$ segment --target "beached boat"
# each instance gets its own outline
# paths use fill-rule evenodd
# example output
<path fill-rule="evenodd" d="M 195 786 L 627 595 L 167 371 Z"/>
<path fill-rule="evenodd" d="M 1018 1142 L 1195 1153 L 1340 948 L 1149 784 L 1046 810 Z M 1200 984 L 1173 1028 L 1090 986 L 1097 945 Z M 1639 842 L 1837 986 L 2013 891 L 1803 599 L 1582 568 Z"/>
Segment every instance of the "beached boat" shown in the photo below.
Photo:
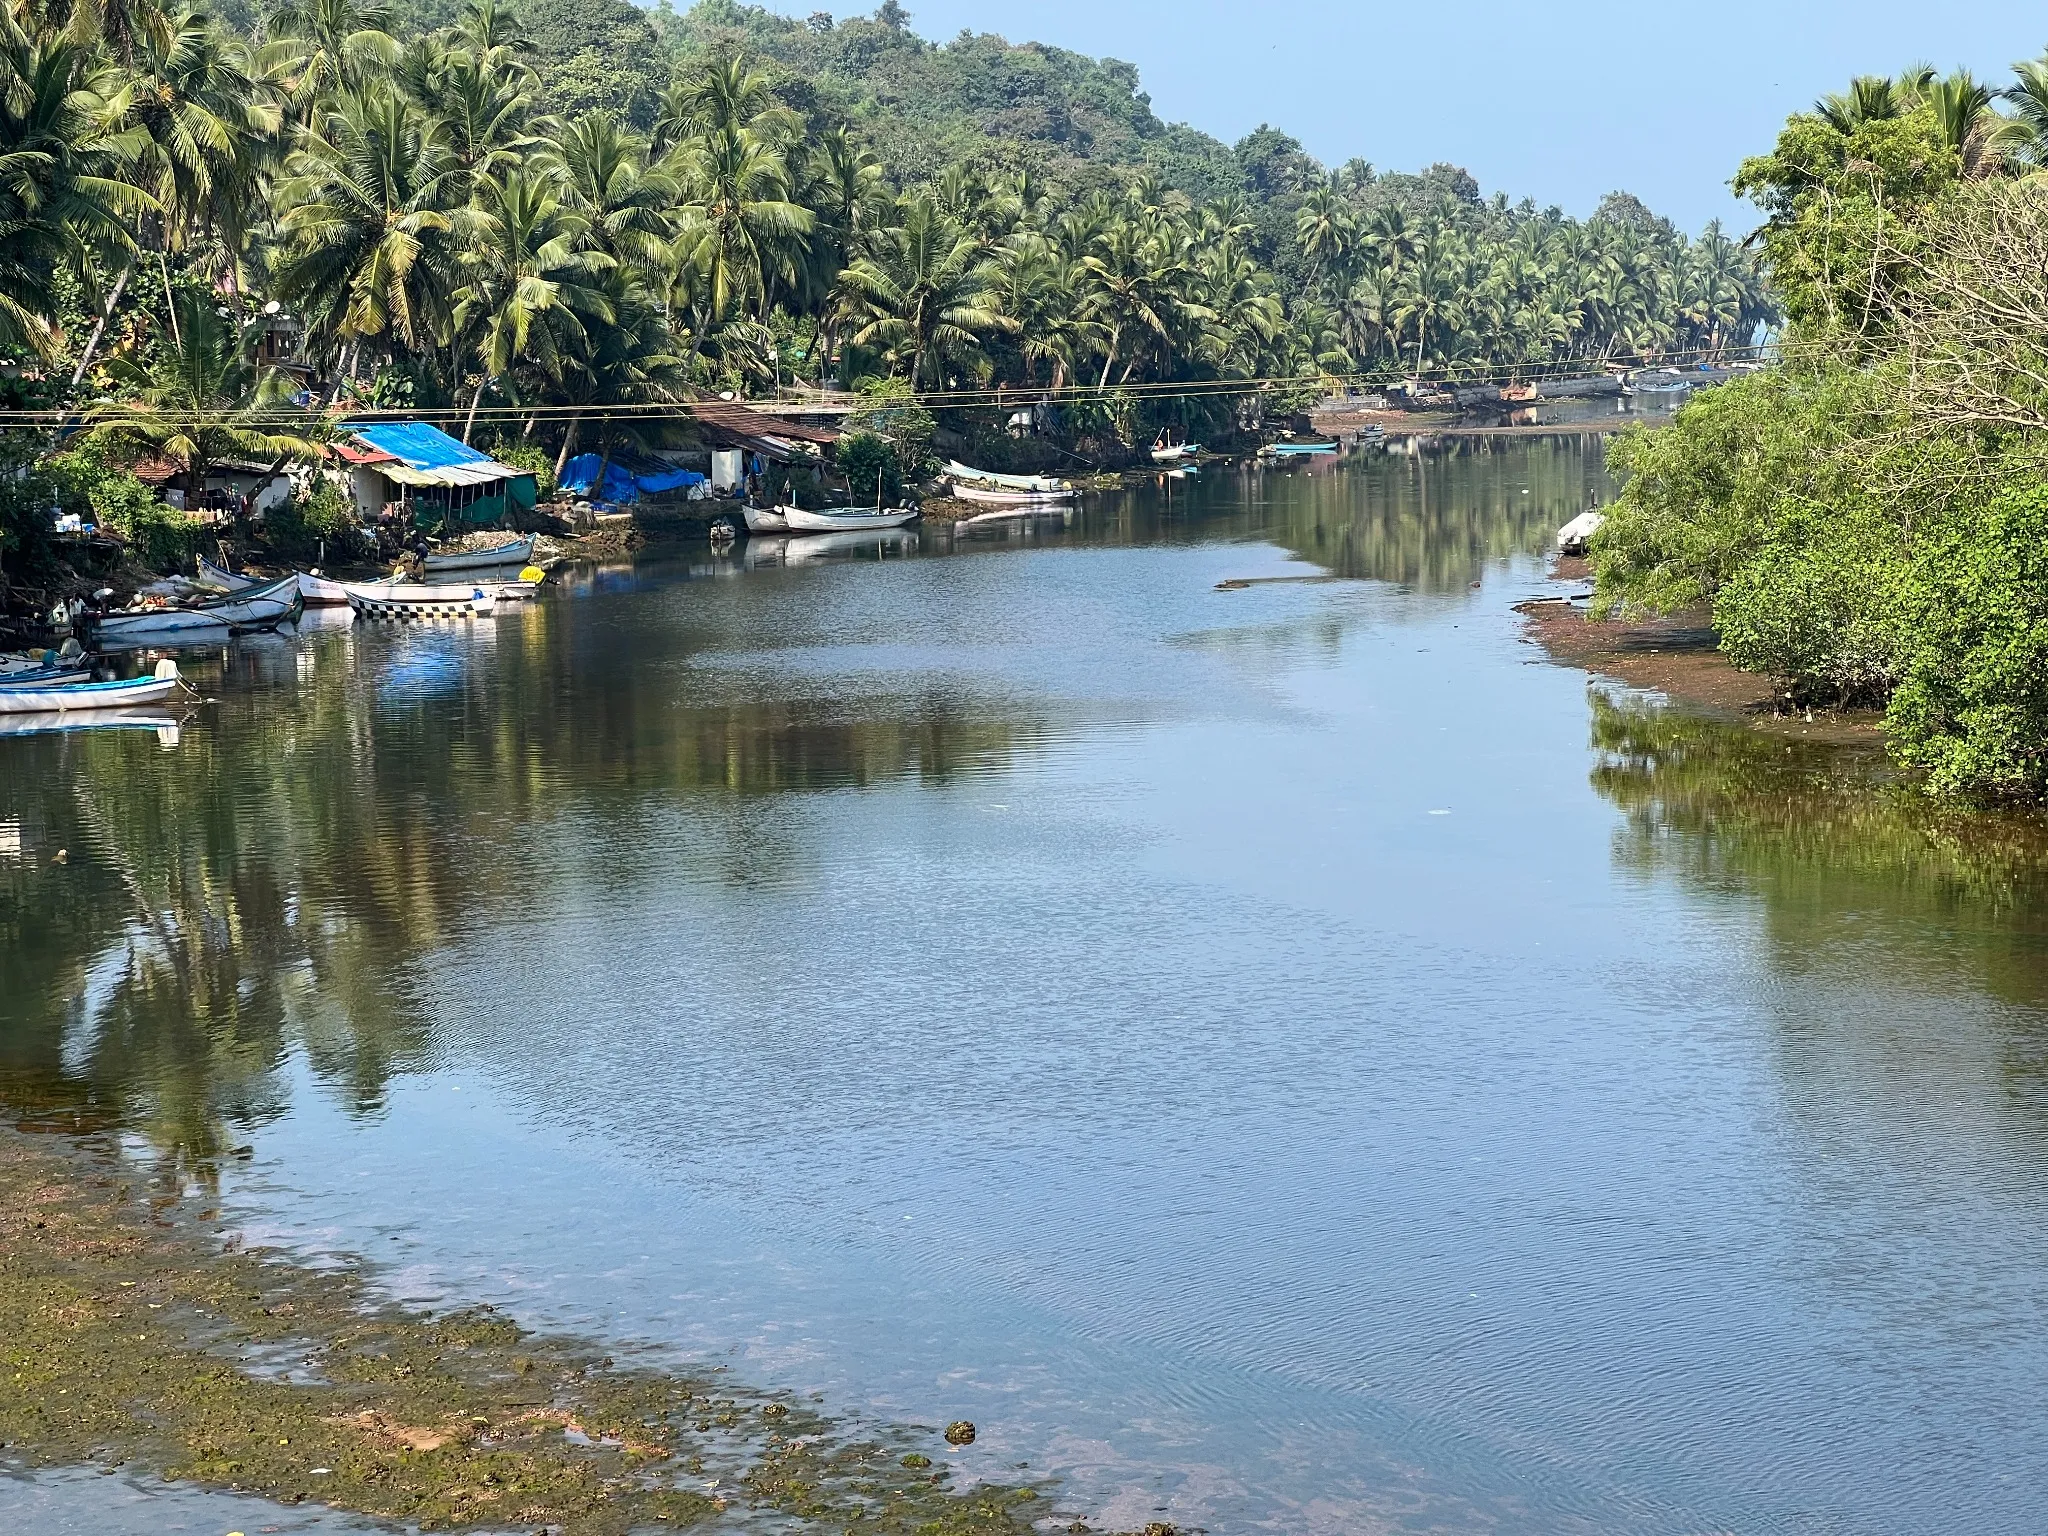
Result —
<path fill-rule="evenodd" d="M 789 532 L 795 534 L 872 531 L 900 527 L 916 519 L 920 514 L 914 509 L 873 509 L 851 508 L 811 511 L 791 506 L 777 508 Z"/>
<path fill-rule="evenodd" d="M 1568 556 L 1581 556 L 1587 553 L 1591 539 L 1604 524 L 1605 516 L 1597 511 L 1589 511 L 1579 515 L 1560 529 L 1557 535 L 1557 546 L 1560 554 Z"/>
<path fill-rule="evenodd" d="M 781 509 L 765 509 L 747 506 L 742 509 L 747 530 L 751 534 L 762 534 L 785 533 L 789 531 L 789 524 Z"/>
<path fill-rule="evenodd" d="M 1197 443 L 1158 447 L 1151 449 L 1151 458 L 1158 463 L 1175 463 L 1199 456 L 1203 450 L 1203 445 Z"/>
<path fill-rule="evenodd" d="M 453 583 L 441 584 L 381 582 L 343 584 L 351 608 L 361 618 L 408 620 L 457 619 L 491 615 L 495 611 L 498 584 Z"/>
<path fill-rule="evenodd" d="M 987 489 L 955 482 L 952 486 L 953 495 L 958 499 L 978 504 L 998 506 L 1057 506 L 1073 501 L 1077 493 L 1071 490 L 1044 492 Z"/>
<path fill-rule="evenodd" d="M 946 473 L 960 489 L 960 482 L 970 482 L 996 490 L 1041 494 L 1071 493 L 1073 487 L 1067 482 L 1055 476 L 1028 476 L 1008 475 L 976 469 L 951 460 L 945 467 Z"/>
<path fill-rule="evenodd" d="M 304 608 L 296 574 L 264 584 L 228 593 L 219 597 L 173 606 L 122 610 L 85 617 L 91 633 L 99 646 L 124 643 L 161 643 L 205 636 L 207 631 L 250 632 L 271 629 L 295 619 Z"/>
<path fill-rule="evenodd" d="M 111 682 L 75 682 L 67 684 L 0 688 L 0 715 L 23 715 L 106 709 L 118 709 L 160 703 L 185 687 L 175 661 L 167 658 L 158 662 L 152 676 Z"/>
<path fill-rule="evenodd" d="M 483 549 L 459 551 L 426 555 L 424 562 L 425 573 L 430 576 L 477 570 L 483 570 L 526 565 L 532 557 L 535 541 L 531 536 Z"/>
<path fill-rule="evenodd" d="M 343 584 L 315 573 L 299 572 L 297 578 L 300 595 L 306 607 L 346 607 L 348 600 Z M 198 585 L 229 593 L 246 591 L 264 584 L 262 578 L 229 572 L 199 555 L 197 559 Z"/>

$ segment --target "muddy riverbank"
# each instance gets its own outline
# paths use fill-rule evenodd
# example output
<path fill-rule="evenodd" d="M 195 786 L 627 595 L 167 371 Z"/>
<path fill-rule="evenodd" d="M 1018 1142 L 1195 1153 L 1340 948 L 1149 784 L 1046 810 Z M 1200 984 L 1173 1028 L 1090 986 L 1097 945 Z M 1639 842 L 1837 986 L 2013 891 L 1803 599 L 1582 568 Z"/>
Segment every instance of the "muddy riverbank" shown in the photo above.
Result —
<path fill-rule="evenodd" d="M 432 1314 L 378 1302 L 374 1274 L 354 1259 L 319 1267 L 236 1245 L 204 1181 L 134 1163 L 107 1140 L 0 1130 L 0 1331 L 9 1390 L 0 1394 L 0 1465 L 150 1469 L 168 1480 L 259 1495 L 285 1505 L 320 1504 L 429 1529 L 535 1527 L 601 1534 L 706 1523 L 734 1506 L 778 1512 L 802 1529 L 1019 1536 L 1048 1508 L 1037 1487 L 953 1484 L 960 1431 L 909 1427 L 853 1434 L 801 1399 L 745 1391 L 713 1373 L 689 1376 L 654 1362 L 617 1360 L 592 1342 L 529 1332 L 490 1306 Z"/>
<path fill-rule="evenodd" d="M 1592 571 L 1585 559 L 1567 556 L 1556 561 L 1550 577 L 1559 594 L 1517 605 L 1527 627 L 1527 638 L 1561 663 L 1613 678 L 1630 686 L 1660 693 L 1679 703 L 1743 722 L 1756 729 L 1802 739 L 1873 745 L 1881 739 L 1881 713 L 1867 710 L 1833 711 L 1795 707 L 1781 686 L 1766 677 L 1738 669 L 1720 653 L 1706 613 L 1702 609 L 1655 617 L 1600 621 L 1591 615 Z"/>

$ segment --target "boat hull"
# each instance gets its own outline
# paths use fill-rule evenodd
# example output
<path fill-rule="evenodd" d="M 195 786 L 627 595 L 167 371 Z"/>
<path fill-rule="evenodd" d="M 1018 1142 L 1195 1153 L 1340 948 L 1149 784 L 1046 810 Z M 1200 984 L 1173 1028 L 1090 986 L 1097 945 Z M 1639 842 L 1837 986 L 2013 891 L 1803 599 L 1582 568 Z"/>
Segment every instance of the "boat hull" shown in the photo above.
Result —
<path fill-rule="evenodd" d="M 1175 463 L 1196 457 L 1202 450 L 1202 444 L 1189 444 L 1151 450 L 1151 458 L 1158 463 Z"/>
<path fill-rule="evenodd" d="M 956 483 L 951 488 L 957 499 L 977 504 L 1028 508 L 1034 506 L 1058 506 L 1074 501 L 1076 493 L 1070 490 L 1046 492 L 1033 492 L 1006 490 L 992 490 Z"/>
<path fill-rule="evenodd" d="M 341 583 L 313 574 L 301 572 L 296 577 L 300 597 L 305 607 L 347 606 L 347 595 Z M 241 594 L 264 585 L 263 579 L 226 571 L 200 556 L 197 560 L 198 584 L 228 594 Z"/>
<path fill-rule="evenodd" d="M 349 605 L 360 618 L 403 621 L 458 620 L 492 615 L 497 599 L 493 586 L 473 584 L 344 583 L 344 588 Z"/>
<path fill-rule="evenodd" d="M 77 684 L 91 681 L 91 670 L 84 667 L 50 667 L 18 672 L 0 673 L 0 691 Z"/>
<path fill-rule="evenodd" d="M 791 534 L 808 534 L 875 531 L 902 527 L 920 516 L 915 509 L 884 509 L 872 511 L 815 512 L 793 507 L 777 508 Z"/>
<path fill-rule="evenodd" d="M 64 685 L 0 689 L 0 715 L 38 715 L 127 708 L 164 702 L 185 687 L 174 661 L 161 661 L 152 677 L 111 682 L 83 682 Z"/>
<path fill-rule="evenodd" d="M 1073 487 L 1055 476 L 1017 476 L 984 471 L 953 461 L 946 466 L 946 472 L 959 488 L 963 483 L 983 485 L 995 490 L 1036 494 L 1070 493 Z"/>
<path fill-rule="evenodd" d="M 525 565 L 530 561 L 535 542 L 532 536 L 487 549 L 426 556 L 424 563 L 425 573 L 430 576 L 475 570 L 486 570 Z"/>
<path fill-rule="evenodd" d="M 749 506 L 742 509 L 748 533 L 759 534 L 784 533 L 789 532 L 789 523 L 780 509 L 762 509 Z"/>

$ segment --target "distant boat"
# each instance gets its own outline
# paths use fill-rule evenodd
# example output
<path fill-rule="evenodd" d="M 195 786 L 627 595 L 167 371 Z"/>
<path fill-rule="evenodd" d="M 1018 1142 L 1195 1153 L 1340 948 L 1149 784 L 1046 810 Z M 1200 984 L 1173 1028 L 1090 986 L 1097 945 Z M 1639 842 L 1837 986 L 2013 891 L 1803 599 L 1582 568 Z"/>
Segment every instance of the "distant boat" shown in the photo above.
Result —
<path fill-rule="evenodd" d="M 425 571 L 429 576 L 463 571 L 525 565 L 529 562 L 535 545 L 535 539 L 530 536 L 489 548 L 427 555 L 424 561 Z"/>
<path fill-rule="evenodd" d="M 304 607 L 296 574 L 210 599 L 175 606 L 121 610 L 86 617 L 91 632 L 97 644 L 153 643 L 220 629 L 232 633 L 273 629 L 296 618 Z"/>
<path fill-rule="evenodd" d="M 956 482 L 956 492 L 965 490 L 957 482 L 972 481 L 996 490 L 1041 494 L 1071 494 L 1073 487 L 1067 482 L 1055 476 L 1017 476 L 979 470 L 952 460 L 945 467 L 946 474 Z"/>
<path fill-rule="evenodd" d="M 1044 492 L 1001 489 L 993 490 L 954 482 L 952 488 L 953 494 L 958 499 L 979 504 L 1003 506 L 1057 506 L 1073 501 L 1078 494 L 1072 490 Z"/>
<path fill-rule="evenodd" d="M 790 506 L 776 508 L 788 532 L 798 534 L 868 531 L 896 528 L 915 520 L 920 514 L 914 509 L 866 509 L 854 508 L 812 511 Z"/>
<path fill-rule="evenodd" d="M 1337 443 L 1273 443 L 1261 449 L 1262 455 L 1277 457 L 1295 457 L 1325 455 L 1335 455 L 1339 450 Z"/>
<path fill-rule="evenodd" d="M 123 708 L 159 703 L 185 687 L 174 660 L 167 658 L 159 661 L 150 677 L 110 682 L 76 682 L 67 684 L 0 688 L 0 715 L 26 715 Z"/>
<path fill-rule="evenodd" d="M 1173 463 L 1198 456 L 1203 450 L 1203 445 L 1196 443 L 1152 448 L 1151 453 L 1152 460 L 1159 463 Z"/>
<path fill-rule="evenodd" d="M 379 582 L 375 583 L 342 583 L 351 607 L 360 618 L 410 620 L 488 616 L 496 611 L 497 584 L 440 584 Z"/>

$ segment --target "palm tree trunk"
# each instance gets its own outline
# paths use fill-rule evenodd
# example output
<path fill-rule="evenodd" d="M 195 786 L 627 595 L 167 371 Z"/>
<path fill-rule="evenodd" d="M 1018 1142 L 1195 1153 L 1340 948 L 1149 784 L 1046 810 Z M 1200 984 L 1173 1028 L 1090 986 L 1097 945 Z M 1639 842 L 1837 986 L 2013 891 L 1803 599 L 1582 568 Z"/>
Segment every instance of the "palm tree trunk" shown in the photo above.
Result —
<path fill-rule="evenodd" d="M 481 401 L 492 380 L 492 376 L 486 373 L 479 384 L 466 420 L 462 441 L 465 445 L 469 445 Z"/>
<path fill-rule="evenodd" d="M 182 349 L 182 342 L 168 270 L 167 261 L 163 253 L 159 251 L 160 270 L 162 275 L 170 326 L 175 344 Z"/>
<path fill-rule="evenodd" d="M 133 273 L 134 265 L 131 261 L 121 272 L 101 314 L 96 320 L 86 346 L 74 370 L 71 384 L 74 389 L 79 385 L 103 337 L 105 329 Z"/>
<path fill-rule="evenodd" d="M 578 437 L 581 421 L 580 415 L 571 416 L 554 468 L 554 477 L 558 483 Z"/>

